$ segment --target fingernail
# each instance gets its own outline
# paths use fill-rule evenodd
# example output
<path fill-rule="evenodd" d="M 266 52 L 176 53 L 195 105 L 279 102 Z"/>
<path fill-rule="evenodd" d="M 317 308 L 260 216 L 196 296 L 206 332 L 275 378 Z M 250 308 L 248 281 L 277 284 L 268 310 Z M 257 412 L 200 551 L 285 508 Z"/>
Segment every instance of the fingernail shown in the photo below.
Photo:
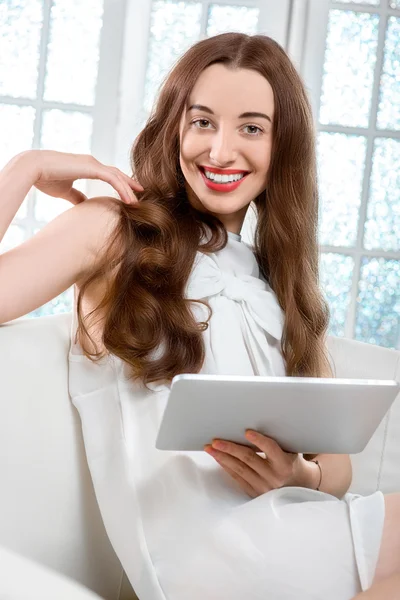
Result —
<path fill-rule="evenodd" d="M 256 439 L 257 435 L 256 433 L 252 431 L 250 431 L 246 432 L 246 438 L 253 440 Z"/>
<path fill-rule="evenodd" d="M 227 446 L 226 443 L 223 442 L 218 440 L 212 443 L 212 446 L 217 449 L 222 450 L 226 449 Z"/>

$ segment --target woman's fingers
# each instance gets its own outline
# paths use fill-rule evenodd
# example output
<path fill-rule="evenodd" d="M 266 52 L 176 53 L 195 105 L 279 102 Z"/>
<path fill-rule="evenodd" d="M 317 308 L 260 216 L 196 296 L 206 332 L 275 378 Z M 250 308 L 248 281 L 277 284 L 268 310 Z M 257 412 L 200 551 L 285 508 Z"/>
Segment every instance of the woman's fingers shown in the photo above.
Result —
<path fill-rule="evenodd" d="M 122 176 L 117 175 L 118 178 L 121 184 L 121 188 L 124 190 L 128 205 L 129 204 L 134 204 L 138 203 L 137 197 L 136 196 L 133 191 L 132 187 L 127 183 L 126 178 L 120 177 Z M 122 196 L 121 199 L 123 199 Z"/>
<path fill-rule="evenodd" d="M 120 170 L 116 167 L 107 167 L 111 170 L 118 176 L 126 183 L 127 183 L 129 187 L 135 191 L 144 191 L 144 189 L 142 185 L 137 181 L 125 173 Z"/>
<path fill-rule="evenodd" d="M 248 430 L 245 435 L 248 440 L 257 447 L 268 456 L 272 463 L 273 462 L 281 457 L 284 452 L 276 441 L 262 434 L 252 430 Z"/>
<path fill-rule="evenodd" d="M 231 455 L 221 451 L 216 450 L 213 446 L 207 445 L 204 450 L 211 455 L 222 468 L 234 478 L 249 495 L 256 496 L 264 493 L 270 490 L 272 486 L 268 484 L 265 472 L 263 478 L 260 474 L 247 464 Z M 255 455 L 258 460 L 262 461 L 263 460 Z M 252 493 L 248 491 L 252 489 Z"/>
<path fill-rule="evenodd" d="M 108 169 L 105 166 L 99 173 L 99 178 L 112 186 L 116 190 L 120 197 L 122 201 L 128 204 L 132 204 L 137 203 L 137 199 L 132 189 L 124 179 L 124 178 L 119 176 L 114 169 Z"/>
<path fill-rule="evenodd" d="M 245 465 L 260 476 L 265 477 L 271 474 L 271 465 L 269 459 L 262 458 L 257 454 L 255 450 L 249 447 L 237 444 L 224 440 L 214 440 L 212 443 L 212 448 L 218 452 L 218 454 L 223 453 L 228 457 L 238 461 L 243 465 Z"/>
<path fill-rule="evenodd" d="M 139 182 L 124 174 L 124 177 L 126 177 L 128 181 L 128 183 L 133 190 L 138 191 L 144 191 L 144 189 L 142 185 Z"/>
<path fill-rule="evenodd" d="M 250 484 L 234 471 L 229 468 L 225 466 L 223 466 L 224 469 L 238 484 L 249 496 L 253 498 L 254 498 L 261 494 L 255 490 Z"/>
<path fill-rule="evenodd" d="M 97 179 L 104 181 L 113 187 L 117 192 L 123 202 L 131 204 L 139 202 L 133 191 L 143 191 L 144 189 L 139 183 L 124 173 L 119 169 L 117 167 L 105 165 L 92 156 L 87 156 L 90 174 L 89 173 L 88 178 Z"/>
<path fill-rule="evenodd" d="M 225 440 L 217 439 L 213 440 L 212 444 L 207 444 L 203 449 L 209 454 L 238 482 L 245 491 L 251 495 L 250 489 L 258 496 L 271 490 L 294 484 L 294 474 L 299 461 L 304 461 L 302 455 L 285 452 L 275 440 L 257 432 L 248 429 L 245 436 L 257 448 L 253 448 Z M 259 457 L 260 453 L 264 454 L 265 458 Z"/>
<path fill-rule="evenodd" d="M 257 432 L 247 431 L 246 436 L 259 450 L 224 440 L 213 440 L 211 447 L 213 451 L 209 452 L 220 464 L 225 465 L 236 472 L 244 479 L 250 483 L 252 487 L 261 493 L 266 492 L 264 488 L 273 489 L 282 487 L 293 475 L 294 463 L 298 455 L 284 452 L 276 441 Z M 259 451 L 265 454 L 266 458 L 259 457 Z"/>
<path fill-rule="evenodd" d="M 249 429 L 246 433 L 246 438 L 265 454 L 269 462 L 283 474 L 288 474 L 293 470 L 293 465 L 299 456 L 297 453 L 288 452 L 283 450 L 277 442 L 273 439 L 258 432 Z"/>
<path fill-rule="evenodd" d="M 263 481 L 265 482 L 274 477 L 270 466 L 266 460 L 258 456 L 252 449 L 227 442 L 223 442 L 217 441 L 212 444 L 211 448 L 207 447 L 206 451 L 212 455 L 221 465 L 228 467 L 249 483 L 256 489 L 260 488 Z"/>

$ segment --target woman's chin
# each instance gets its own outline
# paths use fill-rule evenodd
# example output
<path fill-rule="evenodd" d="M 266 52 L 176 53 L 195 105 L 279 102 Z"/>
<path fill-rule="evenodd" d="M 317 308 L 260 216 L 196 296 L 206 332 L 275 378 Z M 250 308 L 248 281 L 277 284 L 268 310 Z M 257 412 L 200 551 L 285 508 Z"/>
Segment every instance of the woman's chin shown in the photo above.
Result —
<path fill-rule="evenodd" d="M 221 216 L 233 214 L 247 210 L 248 205 L 251 203 L 251 200 L 244 200 L 237 197 L 235 198 L 232 193 L 228 195 L 223 196 L 211 190 L 198 190 L 196 185 L 187 189 L 187 196 L 192 206 L 196 209 L 202 212 L 206 212 L 217 216 L 221 215 Z"/>
<path fill-rule="evenodd" d="M 204 210 L 210 213 L 218 215 L 228 215 L 237 213 L 246 210 L 251 201 L 244 200 L 240 201 L 230 201 L 226 198 L 220 200 L 204 198 L 198 200 L 202 206 Z"/>

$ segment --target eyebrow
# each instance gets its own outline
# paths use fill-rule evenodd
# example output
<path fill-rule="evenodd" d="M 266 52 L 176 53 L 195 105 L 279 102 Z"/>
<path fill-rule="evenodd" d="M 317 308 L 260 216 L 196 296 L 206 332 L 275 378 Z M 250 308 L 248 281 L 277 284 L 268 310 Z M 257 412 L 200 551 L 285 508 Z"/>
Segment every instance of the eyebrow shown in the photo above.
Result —
<path fill-rule="evenodd" d="M 267 115 L 263 113 L 259 112 L 251 111 L 250 112 L 246 112 L 239 115 L 238 119 L 245 118 L 254 118 L 258 117 L 266 119 L 272 123 L 272 122 L 271 118 Z M 192 104 L 188 109 L 188 111 L 193 110 L 198 110 L 204 112 L 206 112 L 213 115 L 216 114 L 208 107 L 203 105 L 197 104 Z"/>

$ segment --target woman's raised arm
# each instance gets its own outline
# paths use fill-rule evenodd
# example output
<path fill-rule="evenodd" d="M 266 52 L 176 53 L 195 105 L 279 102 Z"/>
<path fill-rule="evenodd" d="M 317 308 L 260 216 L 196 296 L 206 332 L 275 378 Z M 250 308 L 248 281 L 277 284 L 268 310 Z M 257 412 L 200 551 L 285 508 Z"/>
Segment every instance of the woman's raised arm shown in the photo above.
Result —
<path fill-rule="evenodd" d="M 72 187 L 76 179 L 101 179 L 114 187 L 124 202 L 131 203 L 136 201 L 133 189 L 141 191 L 142 187 L 117 169 L 103 165 L 91 156 L 77 155 L 46 151 L 30 151 L 13 158 L 0 173 L 0 240 L 2 239 L 23 200 L 33 185 L 50 195 L 66 199 L 76 205 L 71 210 L 65 211 L 34 236 L 19 246 L 0 255 L 0 324 L 29 313 L 63 292 L 95 266 L 100 257 L 99 252 L 118 221 L 118 213 L 114 198 L 95 198 L 88 201 L 82 193 Z"/>

